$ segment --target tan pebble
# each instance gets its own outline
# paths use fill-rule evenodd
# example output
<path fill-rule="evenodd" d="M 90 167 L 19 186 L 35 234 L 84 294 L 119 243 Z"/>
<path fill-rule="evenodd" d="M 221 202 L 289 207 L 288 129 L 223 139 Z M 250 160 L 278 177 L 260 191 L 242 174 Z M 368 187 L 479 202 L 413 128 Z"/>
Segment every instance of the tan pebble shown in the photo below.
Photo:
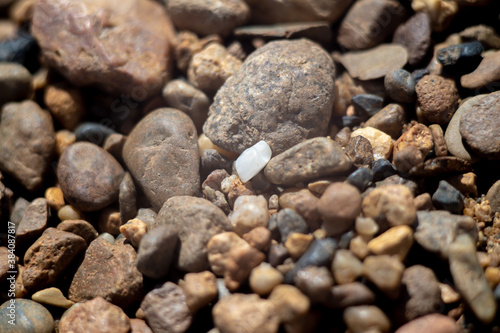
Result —
<path fill-rule="evenodd" d="M 279 208 L 279 196 L 276 194 L 274 194 L 270 196 L 268 202 L 268 206 L 270 211 L 273 210 L 278 210 Z"/>
<path fill-rule="evenodd" d="M 49 71 L 47 67 L 43 67 L 38 70 L 38 71 L 34 73 L 32 82 L 33 90 L 36 91 L 45 88 L 47 84 L 48 80 L 48 75 Z"/>
<path fill-rule="evenodd" d="M 491 288 L 491 289 L 495 289 L 496 287 L 500 282 L 500 269 L 497 267 L 487 267 L 485 270 L 485 276 Z"/>
<path fill-rule="evenodd" d="M 320 181 L 315 181 L 308 184 L 308 189 L 313 193 L 316 195 L 321 196 L 329 185 L 332 184 L 332 181 L 328 180 L 318 180 Z"/>
<path fill-rule="evenodd" d="M 371 305 L 363 305 L 361 306 L 354 306 L 346 308 L 343 314 L 344 320 L 350 332 L 354 333 L 375 332 L 383 333 L 384 332 L 389 332 L 391 323 L 387 316 L 378 307 Z"/>
<path fill-rule="evenodd" d="M 214 149 L 218 151 L 221 155 L 231 160 L 232 160 L 236 159 L 239 155 L 240 154 L 230 152 L 219 147 L 212 143 L 212 142 L 203 132 L 198 138 L 198 145 L 200 156 L 202 156 L 202 154 L 205 150 Z"/>
<path fill-rule="evenodd" d="M 245 246 L 237 247 L 230 250 L 227 257 L 226 265 L 226 269 L 224 273 L 224 282 L 227 288 L 231 291 L 236 291 L 248 277 L 253 269 L 266 259 L 266 255 L 247 244 Z"/>
<path fill-rule="evenodd" d="M 358 235 L 351 240 L 349 247 L 349 249 L 357 258 L 362 260 L 366 258 L 369 254 L 369 250 L 367 244 L 364 239 L 360 236 Z"/>
<path fill-rule="evenodd" d="M 457 303 L 460 299 L 460 295 L 453 287 L 448 284 L 443 283 L 439 283 L 439 285 L 441 292 L 441 297 L 442 301 L 446 304 Z"/>
<path fill-rule="evenodd" d="M 253 269 L 250 275 L 249 279 L 249 283 L 251 290 L 260 295 L 268 295 L 275 287 L 283 282 L 283 276 L 277 269 L 273 268 L 270 264 L 266 263 L 262 263 Z"/>
<path fill-rule="evenodd" d="M 369 240 L 373 238 L 374 235 L 378 233 L 379 229 L 379 227 L 375 220 L 373 218 L 361 217 L 357 217 L 355 223 L 355 229 L 358 234 L 362 236 L 365 240 Z"/>
<path fill-rule="evenodd" d="M 391 155 L 393 148 L 393 142 L 391 137 L 385 133 L 377 129 L 370 127 L 365 127 L 352 132 L 351 137 L 362 136 L 369 140 L 372 146 L 374 158 L 376 160 L 384 158 L 384 159 L 388 159 Z"/>
<path fill-rule="evenodd" d="M 410 227 L 405 225 L 396 226 L 389 229 L 377 237 L 372 240 L 368 243 L 368 247 L 371 252 L 378 255 L 382 254 L 395 255 L 401 260 L 404 260 L 408 252 L 413 244 L 413 231 Z"/>
<path fill-rule="evenodd" d="M 399 296 L 402 283 L 402 277 L 405 266 L 401 262 L 400 260 L 393 256 L 385 255 L 379 255 L 367 257 L 363 263 L 362 274 L 365 277 L 376 286 L 376 287 L 390 298 L 395 299 Z"/>
<path fill-rule="evenodd" d="M 361 276 L 362 270 L 362 263 L 350 250 L 341 249 L 336 251 L 335 255 L 332 262 L 331 268 L 335 282 L 340 285 L 350 283 L 355 281 Z"/>
<path fill-rule="evenodd" d="M 44 101 L 47 107 L 55 119 L 67 130 L 74 130 L 85 114 L 84 100 L 79 89 L 69 87 L 64 84 L 52 84 L 46 87 L 44 95 Z"/>
<path fill-rule="evenodd" d="M 235 232 L 240 235 L 247 233 L 257 227 L 267 227 L 269 217 L 269 213 L 267 201 L 263 196 L 246 195 L 244 196 L 238 197 L 234 203 L 234 210 L 230 217 L 230 220 L 234 227 Z"/>
<path fill-rule="evenodd" d="M 49 187 L 45 192 L 45 197 L 49 206 L 57 211 L 65 205 L 63 192 L 62 191 L 59 187 Z"/>
<path fill-rule="evenodd" d="M 319 220 L 319 214 L 317 208 L 319 198 L 312 194 L 308 189 L 288 188 L 281 193 L 279 199 L 279 204 L 281 208 L 291 208 L 305 219 L 309 223 L 313 224 Z"/>
<path fill-rule="evenodd" d="M 323 239 L 327 237 L 327 232 L 325 230 L 321 229 L 318 229 L 313 232 L 313 235 L 316 240 L 317 239 Z"/>
<path fill-rule="evenodd" d="M 44 304 L 50 305 L 67 309 L 72 306 L 74 302 L 67 299 L 63 294 L 60 289 L 53 287 L 44 289 L 37 292 L 32 295 L 32 299 L 37 302 Z"/>
<path fill-rule="evenodd" d="M 433 207 L 431 195 L 428 193 L 424 193 L 419 195 L 414 199 L 414 204 L 417 211 L 426 210 L 424 211 L 429 211 L 433 210 L 434 207 Z"/>
<path fill-rule="evenodd" d="M 74 133 L 67 130 L 60 130 L 56 132 L 56 151 L 59 156 L 62 155 L 63 152 L 67 147 L 76 142 L 76 136 Z"/>
<path fill-rule="evenodd" d="M 97 218 L 98 222 L 98 229 L 100 233 L 107 232 L 115 236 L 116 236 L 120 233 L 120 229 L 119 229 L 122 224 L 121 216 L 119 211 L 117 211 L 113 208 L 107 208 L 102 210 Z"/>
<path fill-rule="evenodd" d="M 490 257 L 486 252 L 479 251 L 475 253 L 477 254 L 476 255 L 480 264 L 482 268 L 485 268 L 489 266 L 490 264 Z"/>
<path fill-rule="evenodd" d="M 256 227 L 241 237 L 246 241 L 253 247 L 260 251 L 264 251 L 268 250 L 271 244 L 271 232 L 265 227 Z"/>
<path fill-rule="evenodd" d="M 247 242 L 245 241 L 234 232 L 224 232 L 213 236 L 210 240 L 207 245 L 208 253 L 208 259 L 212 270 L 215 274 L 219 276 L 223 276 L 226 269 L 226 263 L 229 252 L 232 248 L 239 247 L 249 246 Z"/>
<path fill-rule="evenodd" d="M 362 203 L 362 208 L 364 216 L 374 218 L 386 222 L 391 226 L 402 225 L 412 225 L 416 217 L 416 211 L 414 202 L 414 198 L 410 190 L 405 185 L 388 185 L 375 188 L 365 197 Z"/>
<path fill-rule="evenodd" d="M 291 285 L 278 285 L 273 290 L 268 299 L 275 305 L 277 315 L 282 322 L 289 322 L 297 318 L 304 316 L 310 309 L 310 302 L 307 296 L 306 296 L 297 288 Z"/>
<path fill-rule="evenodd" d="M 25 270 L 24 266 L 20 265 L 17 265 L 18 272 L 15 281 L 15 298 L 22 298 L 26 296 L 29 292 L 24 286 L 23 279 L 23 275 Z"/>
<path fill-rule="evenodd" d="M 216 298 L 218 293 L 216 277 L 212 272 L 206 271 L 198 273 L 189 273 L 184 276 L 184 279 L 180 281 L 179 285 L 183 290 L 186 297 L 186 303 L 192 313 L 195 313 L 207 305 Z"/>
<path fill-rule="evenodd" d="M 442 127 L 438 124 L 433 124 L 428 127 L 431 131 L 433 139 L 434 145 L 434 150 L 437 157 L 443 156 L 447 156 L 448 155 L 448 151 L 445 139 L 444 138 L 444 133 Z"/>
<path fill-rule="evenodd" d="M 486 200 L 487 201 L 483 201 L 476 207 L 475 212 L 475 216 L 479 222 L 491 222 L 492 220 L 492 211 L 491 206 L 490 206 L 488 201 Z"/>
<path fill-rule="evenodd" d="M 458 6 L 456 2 L 453 2 L 441 0 L 415 0 L 411 2 L 412 9 L 418 12 L 424 11 L 428 14 L 431 20 L 432 30 L 438 32 L 442 31 L 448 27 L 451 21 L 455 15 L 458 11 Z"/>
<path fill-rule="evenodd" d="M 284 245 L 292 258 L 296 259 L 300 258 L 310 245 L 314 239 L 314 236 L 312 235 L 292 232 L 288 237 Z"/>
<path fill-rule="evenodd" d="M 119 230 L 125 237 L 134 247 L 138 248 L 143 237 L 147 233 L 148 229 L 148 225 L 140 219 L 135 218 L 130 220 L 125 224 L 120 226 Z"/>
<path fill-rule="evenodd" d="M 66 205 L 61 208 L 60 208 L 58 212 L 58 216 L 61 221 L 70 220 L 78 220 L 82 219 L 82 214 L 76 208 L 71 205 Z"/>

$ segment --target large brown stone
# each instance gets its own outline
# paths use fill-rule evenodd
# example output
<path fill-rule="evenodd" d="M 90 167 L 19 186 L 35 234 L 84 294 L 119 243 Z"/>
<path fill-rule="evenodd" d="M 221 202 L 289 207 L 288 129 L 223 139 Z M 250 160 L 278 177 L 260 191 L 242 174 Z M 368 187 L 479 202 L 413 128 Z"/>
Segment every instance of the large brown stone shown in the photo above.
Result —
<path fill-rule="evenodd" d="M 90 85 L 97 85 L 107 91 L 130 94 L 133 99 L 141 101 L 159 91 L 170 76 L 171 48 L 170 42 L 173 38 L 173 27 L 163 8 L 158 3 L 147 0 L 127 0 L 123 1 L 109 0 L 86 0 L 82 1 L 58 0 L 54 1 L 43 0 L 34 2 L 32 31 L 42 50 L 43 57 L 49 66 L 56 68 L 72 83 L 79 86 Z"/>
<path fill-rule="evenodd" d="M 200 161 L 198 149 L 196 128 L 190 118 L 183 112 L 169 108 L 163 108 L 150 113 L 138 123 L 128 137 L 123 150 L 124 160 L 131 173 L 153 206 L 155 210 L 159 210 L 167 199 L 174 196 L 189 195 L 195 195 L 199 190 L 200 183 L 199 166 Z"/>
<path fill-rule="evenodd" d="M 91 243 L 85 254 L 85 258 L 75 274 L 71 283 L 68 294 L 68 298 L 75 302 L 80 302 L 92 299 L 99 296 L 110 302 L 123 308 L 127 307 L 131 304 L 141 299 L 143 291 L 143 275 L 135 268 L 136 252 L 132 246 L 127 244 L 117 245 L 111 245 L 103 238 L 99 237 Z"/>
<path fill-rule="evenodd" d="M 290 41 L 286 40 L 271 42 L 260 48 L 249 56 L 236 74 L 230 77 L 219 90 L 210 109 L 208 118 L 203 127 L 204 134 L 216 145 L 231 152 L 240 153 L 261 140 L 266 141 L 276 155 L 307 139 L 325 135 L 333 104 L 335 71 L 331 58 L 319 45 L 304 39 Z"/>
<path fill-rule="evenodd" d="M 51 162 L 55 147 L 55 134 L 52 120 L 50 114 L 42 110 L 34 101 L 25 101 L 20 103 L 10 103 L 5 105 L 1 111 L 0 132 L 0 170 L 11 175 L 15 179 L 21 183 L 24 187 L 30 191 L 34 191 L 40 187 L 43 181 L 43 177 L 47 170 Z"/>
<path fill-rule="evenodd" d="M 47 226 L 49 215 L 49 210 L 46 198 L 37 198 L 29 205 L 16 231 L 16 241 L 21 242 L 38 237 L 43 231 Z"/>

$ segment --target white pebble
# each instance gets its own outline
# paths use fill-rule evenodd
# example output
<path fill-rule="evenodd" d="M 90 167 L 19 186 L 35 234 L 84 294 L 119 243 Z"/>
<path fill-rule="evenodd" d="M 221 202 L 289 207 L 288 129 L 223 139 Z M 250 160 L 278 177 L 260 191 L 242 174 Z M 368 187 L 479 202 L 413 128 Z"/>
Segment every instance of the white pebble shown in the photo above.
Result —
<path fill-rule="evenodd" d="M 272 152 L 268 144 L 264 141 L 260 141 L 253 146 L 247 149 L 239 156 L 235 162 L 235 168 L 238 175 L 242 182 L 247 182 L 260 172 L 264 168 L 271 158 Z"/>

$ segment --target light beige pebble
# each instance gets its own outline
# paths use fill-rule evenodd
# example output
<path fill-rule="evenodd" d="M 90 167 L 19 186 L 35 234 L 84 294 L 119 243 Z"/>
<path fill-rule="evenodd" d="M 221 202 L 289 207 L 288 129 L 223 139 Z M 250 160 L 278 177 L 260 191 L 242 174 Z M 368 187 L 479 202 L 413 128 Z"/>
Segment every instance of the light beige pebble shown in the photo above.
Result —
<path fill-rule="evenodd" d="M 367 244 L 367 243 L 363 238 L 362 236 L 358 235 L 352 239 L 349 245 L 349 249 L 357 258 L 362 260 L 366 258 L 369 254 L 369 250 Z"/>
<path fill-rule="evenodd" d="M 200 157 L 205 150 L 213 149 L 216 150 L 223 156 L 231 160 L 238 158 L 238 154 L 230 152 L 219 147 L 212 143 L 212 142 L 203 132 L 198 138 L 198 145 Z"/>
<path fill-rule="evenodd" d="M 368 127 L 364 128 L 358 129 L 351 133 L 351 137 L 362 136 L 368 140 L 372 146 L 374 159 L 376 160 L 381 159 L 388 159 L 391 155 L 393 148 L 393 142 L 391 137 L 387 134 L 379 130 L 372 127 Z"/>
<path fill-rule="evenodd" d="M 219 276 L 223 276 L 226 269 L 226 263 L 229 252 L 232 248 L 240 247 L 249 246 L 247 242 L 245 241 L 234 232 L 224 232 L 213 236 L 210 240 L 207 245 L 208 253 L 208 259 L 212 270 L 215 274 Z"/>
<path fill-rule="evenodd" d="M 354 333 L 381 332 L 379 333 L 389 332 L 391 324 L 389 319 L 381 309 L 376 306 L 370 305 L 364 305 L 358 306 L 349 307 L 344 311 L 343 316 L 345 322 L 350 332 Z"/>
<path fill-rule="evenodd" d="M 120 226 L 119 230 L 125 237 L 134 247 L 138 248 L 143 237 L 147 233 L 148 229 L 148 225 L 143 221 L 139 219 L 135 218 L 130 220 L 125 224 Z"/>
<path fill-rule="evenodd" d="M 281 322 L 289 322 L 305 315 L 310 309 L 310 299 L 302 293 L 299 289 L 291 285 L 286 285 L 282 284 L 275 287 L 268 298 L 275 306 L 276 315 L 280 318 Z"/>
<path fill-rule="evenodd" d="M 376 219 L 391 226 L 402 225 L 412 225 L 416 218 L 416 211 L 414 202 L 414 198 L 410 190 L 405 185 L 388 185 L 378 187 L 371 191 L 364 199 L 362 203 L 362 208 L 364 216 Z"/>
<path fill-rule="evenodd" d="M 62 155 L 63 152 L 67 147 L 76 142 L 76 136 L 74 133 L 67 130 L 60 130 L 56 132 L 56 151 L 59 156 Z"/>
<path fill-rule="evenodd" d="M 424 211 L 428 211 L 433 210 L 433 208 L 432 199 L 430 194 L 426 192 L 415 197 L 414 200 L 415 207 L 417 211 L 424 210 Z"/>
<path fill-rule="evenodd" d="M 192 313 L 195 313 L 207 305 L 217 297 L 218 293 L 216 276 L 211 271 L 205 271 L 198 273 L 189 273 L 184 276 L 184 279 L 179 282 L 179 285 L 183 290 L 186 297 L 186 303 Z"/>
<path fill-rule="evenodd" d="M 262 263 L 253 269 L 250 275 L 249 279 L 249 283 L 251 290 L 260 295 L 267 295 L 272 292 L 274 288 L 282 283 L 284 278 L 282 274 L 276 269 L 267 263 Z"/>
<path fill-rule="evenodd" d="M 224 275 L 224 281 L 227 288 L 231 291 L 235 291 L 240 287 L 242 283 L 246 281 L 253 269 L 265 260 L 266 256 L 261 252 L 256 249 L 245 242 L 246 245 L 238 247 L 232 248 L 227 255 L 226 265 Z"/>
<path fill-rule="evenodd" d="M 444 304 L 449 304 L 458 302 L 461 298 L 459 293 L 451 286 L 449 284 L 443 283 L 439 283 L 439 287 L 441 291 L 441 298 Z"/>
<path fill-rule="evenodd" d="M 314 235 L 308 235 L 300 233 L 292 232 L 288 237 L 284 245 L 293 259 L 297 259 L 300 258 L 310 245 L 314 239 Z"/>
<path fill-rule="evenodd" d="M 400 260 L 404 260 L 409 251 L 413 244 L 413 230 L 409 226 L 405 225 L 401 225 L 399 226 L 395 226 L 389 229 L 377 237 L 373 239 L 368 243 L 368 247 L 371 252 L 377 255 L 385 254 L 390 255 L 396 255 Z"/>
<path fill-rule="evenodd" d="M 82 214 L 76 208 L 71 205 L 64 205 L 58 212 L 58 216 L 61 221 L 70 220 L 78 220 L 82 219 Z"/>
<path fill-rule="evenodd" d="M 405 267 L 400 260 L 393 256 L 385 255 L 379 255 L 367 257 L 363 263 L 362 274 L 365 277 L 377 287 L 381 291 L 391 299 L 396 299 L 400 294 L 401 289 L 403 272 Z"/>
<path fill-rule="evenodd" d="M 355 281 L 361 276 L 363 264 L 350 250 L 341 249 L 336 251 L 335 255 L 332 262 L 331 268 L 335 282 L 340 285 L 350 283 Z"/>
<path fill-rule="evenodd" d="M 37 302 L 40 303 L 54 306 L 67 309 L 71 307 L 75 303 L 67 299 L 63 294 L 60 289 L 53 287 L 44 289 L 37 292 L 32 295 L 32 299 Z"/>
<path fill-rule="evenodd" d="M 373 218 L 361 217 L 357 217 L 355 223 L 355 229 L 357 233 L 365 238 L 365 240 L 369 240 L 373 238 L 374 235 L 378 233 L 379 229 L 379 227 L 375 220 Z"/>
<path fill-rule="evenodd" d="M 234 208 L 233 212 L 230 216 L 230 220 L 234 227 L 235 232 L 240 236 L 257 227 L 267 227 L 269 215 L 268 205 L 266 199 L 262 196 L 247 195 L 238 197 L 234 203 Z"/>

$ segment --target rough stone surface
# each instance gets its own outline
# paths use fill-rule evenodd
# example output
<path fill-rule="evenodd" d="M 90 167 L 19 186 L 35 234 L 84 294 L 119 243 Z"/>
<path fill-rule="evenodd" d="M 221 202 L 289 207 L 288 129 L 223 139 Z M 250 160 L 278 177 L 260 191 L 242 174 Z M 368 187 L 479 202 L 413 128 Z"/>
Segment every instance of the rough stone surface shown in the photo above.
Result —
<path fill-rule="evenodd" d="M 183 333 L 188 329 L 192 321 L 192 315 L 186 303 L 186 297 L 181 287 L 171 282 L 166 282 L 158 288 L 154 289 L 147 294 L 141 304 L 140 308 L 144 313 L 147 323 L 155 333 Z"/>
<path fill-rule="evenodd" d="M 355 219 L 361 212 L 361 207 L 362 199 L 359 190 L 355 187 L 347 183 L 341 182 L 330 184 L 321 197 L 318 204 L 318 211 L 323 219 L 323 229 L 329 234 L 334 235 L 339 234 L 349 228 L 353 224 Z"/>
<path fill-rule="evenodd" d="M 422 61 L 429 51 L 432 42 L 431 37 L 431 24 L 429 14 L 422 10 L 414 15 L 404 23 L 399 26 L 394 33 L 393 38 L 393 43 L 401 44 L 407 48 L 409 56 L 408 63 L 412 66 L 416 66 Z"/>
<path fill-rule="evenodd" d="M 20 222 L 17 228 L 16 233 L 16 241 L 21 243 L 31 239 L 32 240 L 40 235 L 47 227 L 48 220 L 49 216 L 49 209 L 46 198 L 37 198 L 29 205 Z"/>
<path fill-rule="evenodd" d="M 428 127 L 431 131 L 433 139 L 434 145 L 434 150 L 437 157 L 447 156 L 448 155 L 448 151 L 446 142 L 444 136 L 443 130 L 441 126 L 437 124 L 433 124 Z"/>
<path fill-rule="evenodd" d="M 68 294 L 69 299 L 75 302 L 80 302 L 92 299 L 99 296 L 110 302 L 123 308 L 125 308 L 142 298 L 143 286 L 143 275 L 135 268 L 136 254 L 134 248 L 130 245 L 125 244 L 121 245 L 112 245 L 102 238 L 99 237 L 91 243 L 85 254 L 85 258 L 72 279 Z"/>
<path fill-rule="evenodd" d="M 346 153 L 350 158 L 352 162 L 356 168 L 367 167 L 371 166 L 374 160 L 373 154 L 373 150 L 371 144 L 369 140 L 362 136 L 351 137 L 345 149 Z"/>
<path fill-rule="evenodd" d="M 139 97 L 143 100 L 159 91 L 170 75 L 171 47 L 170 42 L 173 38 L 173 28 L 169 19 L 161 6 L 155 2 L 143 0 L 139 1 L 126 0 L 118 6 L 111 0 L 102 1 L 86 0 L 76 4 L 67 0 L 39 1 L 34 4 L 32 31 L 42 50 L 43 57 L 48 64 L 58 70 L 74 85 L 97 85 L 106 90 L 116 93 L 126 93 Z"/>
<path fill-rule="evenodd" d="M 76 328 L 84 332 L 109 333 L 113 332 L 120 333 L 126 333 L 130 331 L 130 320 L 121 308 L 110 303 L 101 297 L 97 296 L 91 300 L 80 303 L 70 308 L 61 319 L 59 326 L 59 332 L 74 332 Z"/>
<path fill-rule="evenodd" d="M 224 212 L 206 199 L 187 196 L 176 196 L 167 200 L 160 211 L 155 221 L 155 226 L 166 225 L 174 226 L 179 232 L 180 247 L 178 260 L 175 265 L 181 270 L 189 272 L 199 272 L 209 268 L 209 264 L 207 256 L 207 245 L 212 236 L 223 232 L 232 230 L 232 226 Z"/>
<path fill-rule="evenodd" d="M 268 225 L 269 215 L 267 200 L 262 196 L 246 195 L 239 197 L 235 200 L 233 213 L 231 215 L 230 220 L 236 233 L 241 236 L 246 233 L 257 227 L 265 227 Z"/>
<path fill-rule="evenodd" d="M 390 44 L 383 44 L 365 51 L 355 51 L 346 53 L 341 56 L 340 60 L 342 64 L 353 78 L 359 79 L 364 81 L 382 78 L 392 71 L 402 68 L 407 62 L 408 54 L 406 49 L 400 45 Z M 394 1 L 386 1 L 390 3 Z M 365 2 L 363 1 L 357 3 Z"/>
<path fill-rule="evenodd" d="M 304 140 L 325 134 L 333 103 L 334 93 L 334 72 L 333 62 L 326 52 L 315 43 L 302 39 L 293 41 L 278 41 L 270 42 L 253 53 L 247 58 L 238 72 L 227 80 L 217 94 L 209 112 L 209 116 L 203 127 L 204 132 L 211 141 L 218 146 L 229 151 L 240 153 L 257 142 L 263 140 L 269 144 L 274 155 L 279 154 Z"/>
<path fill-rule="evenodd" d="M 500 159 L 500 117 L 498 117 L 500 110 L 500 92 L 494 92 L 477 101 L 472 107 L 463 111 L 460 122 L 460 134 L 472 151 L 478 155 L 490 159 Z"/>
<path fill-rule="evenodd" d="M 495 182 L 488 191 L 486 197 L 490 204 L 490 206 L 493 212 L 500 212 L 500 180 L 496 182 Z"/>
<path fill-rule="evenodd" d="M 430 314 L 425 316 L 415 319 L 397 329 L 394 333 L 418 333 L 422 332 L 433 333 L 458 333 L 463 332 L 461 328 L 456 322 L 453 318 L 440 314 Z"/>
<path fill-rule="evenodd" d="M 373 150 L 373 154 L 374 160 L 383 159 L 389 158 L 391 154 L 393 149 L 393 145 L 392 138 L 387 134 L 375 128 L 371 127 L 367 127 L 358 129 L 351 133 L 351 137 L 362 136 L 370 141 Z"/>
<path fill-rule="evenodd" d="M 55 147 L 55 134 L 52 120 L 50 114 L 39 107 L 35 102 L 29 101 L 25 101 L 20 103 L 10 103 L 5 105 L 1 111 L 0 134 L 0 170 L 10 175 L 30 191 L 36 190 L 41 186 L 46 172 L 51 162 Z"/>
<path fill-rule="evenodd" d="M 108 153 L 103 149 L 93 144 L 86 142 L 80 142 L 72 145 L 65 150 L 58 163 L 57 176 L 66 199 L 74 206 L 83 211 L 93 211 L 98 210 L 107 206 L 114 202 L 118 197 L 120 183 L 123 177 L 124 171 L 120 164 Z"/>
<path fill-rule="evenodd" d="M 233 232 L 225 232 L 216 235 L 212 237 L 207 246 L 208 252 L 208 257 L 211 268 L 212 271 L 219 276 L 223 276 L 226 270 L 228 255 L 230 250 L 239 247 L 245 247 L 250 246 L 246 242 L 235 233 Z"/>
<path fill-rule="evenodd" d="M 432 74 L 425 76 L 418 82 L 416 86 L 417 102 L 421 109 L 423 114 L 428 121 L 439 124 L 447 124 L 451 119 L 458 105 L 459 95 L 454 81 L 446 79 L 441 76 Z"/>
<path fill-rule="evenodd" d="M 33 291 L 42 289 L 49 285 L 54 284 L 65 271 L 74 259 L 88 248 L 84 239 L 74 234 L 58 230 L 54 228 L 48 228 L 42 235 L 25 253 L 24 260 L 25 270 L 23 274 L 23 284 L 26 289 Z"/>
<path fill-rule="evenodd" d="M 319 199 L 307 189 L 287 189 L 280 194 L 279 201 L 279 206 L 282 208 L 288 208 L 292 209 L 305 219 L 311 229 L 315 229 L 319 226 L 318 221 L 320 216 L 317 210 L 317 206 Z M 316 228 L 313 226 L 317 226 Z"/>
<path fill-rule="evenodd" d="M 86 242 L 88 246 L 94 239 L 98 237 L 98 233 L 95 229 L 93 225 L 86 221 L 82 220 L 65 220 L 57 225 L 57 229 L 75 234 L 82 237 Z"/>
<path fill-rule="evenodd" d="M 393 33 L 396 28 L 404 19 L 406 12 L 403 6 L 398 1 L 380 0 L 363 0 L 356 2 L 350 9 L 340 25 L 337 40 L 339 44 L 348 49 L 355 50 L 367 49 L 376 45 L 383 41 Z M 379 24 L 381 17 L 384 17 L 384 25 Z"/>
<path fill-rule="evenodd" d="M 120 226 L 119 230 L 122 235 L 136 248 L 138 248 L 144 236 L 148 230 L 148 225 L 143 221 L 139 219 L 133 219 Z"/>
<path fill-rule="evenodd" d="M 166 2 L 168 15 L 178 30 L 189 30 L 201 36 L 213 34 L 217 34 L 225 36 L 232 32 L 234 28 L 243 24 L 247 21 L 250 16 L 250 11 L 248 6 L 245 1 L 241 0 L 234 1 L 232 0 L 217 0 L 213 1 L 195 0 L 183 1 L 185 0 L 170 0 Z"/>
<path fill-rule="evenodd" d="M 15 333 L 35 332 L 40 333 L 52 333 L 55 327 L 54 320 L 50 312 L 45 307 L 34 301 L 26 299 L 15 299 L 14 307 L 15 319 L 15 325 L 13 325 L 8 322 L 10 319 L 8 315 L 12 313 L 8 306 L 12 307 L 11 300 L 5 301 L 0 307 L 0 314 L 4 320 L 0 321 L 0 331 L 4 332 Z"/>
<path fill-rule="evenodd" d="M 192 121 L 186 114 L 174 109 L 162 108 L 149 114 L 138 123 L 128 137 L 123 150 L 124 160 L 131 173 L 153 206 L 154 210 L 159 210 L 168 198 L 178 195 L 195 195 L 198 191 L 200 182 L 199 169 L 199 159 L 196 129 Z"/>
<path fill-rule="evenodd" d="M 462 76 L 460 80 L 461 85 L 466 88 L 471 89 L 477 89 L 483 87 L 488 87 L 496 82 L 500 80 L 500 51 L 498 51 L 493 53 L 486 55 L 477 68 L 471 73 Z"/>
<path fill-rule="evenodd" d="M 400 172 L 408 172 L 413 167 L 423 162 L 428 153 L 430 152 L 434 144 L 431 130 L 426 126 L 420 123 L 413 126 L 403 134 L 399 138 L 394 145 L 393 155 L 394 157 L 394 163 Z"/>
<path fill-rule="evenodd" d="M 271 159 L 264 170 L 266 178 L 272 183 L 282 185 L 293 185 L 299 182 L 307 181 L 326 176 L 332 176 L 346 172 L 351 168 L 352 162 L 339 145 L 334 141 L 327 138 L 321 137 L 308 140 L 298 144 Z"/>

